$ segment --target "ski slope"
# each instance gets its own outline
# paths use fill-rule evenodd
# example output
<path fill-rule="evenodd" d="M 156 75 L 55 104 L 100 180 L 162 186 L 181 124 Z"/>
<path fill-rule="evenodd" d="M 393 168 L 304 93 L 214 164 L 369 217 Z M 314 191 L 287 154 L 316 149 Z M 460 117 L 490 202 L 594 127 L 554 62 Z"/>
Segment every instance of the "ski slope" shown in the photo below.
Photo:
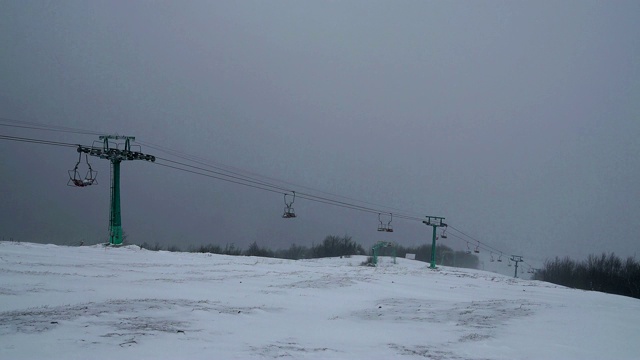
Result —
<path fill-rule="evenodd" d="M 115 248 L 98 246 L 70 247 L 25 243 L 0 242 L 0 359 L 313 359 L 640 359 L 640 301 L 632 298 L 570 289 L 542 282 L 516 279 L 480 271 L 442 267 L 432 271 L 426 263 L 411 260 L 383 258 L 378 268 L 359 266 L 365 256 L 294 261 L 264 258 L 146 251 L 134 246 Z"/>

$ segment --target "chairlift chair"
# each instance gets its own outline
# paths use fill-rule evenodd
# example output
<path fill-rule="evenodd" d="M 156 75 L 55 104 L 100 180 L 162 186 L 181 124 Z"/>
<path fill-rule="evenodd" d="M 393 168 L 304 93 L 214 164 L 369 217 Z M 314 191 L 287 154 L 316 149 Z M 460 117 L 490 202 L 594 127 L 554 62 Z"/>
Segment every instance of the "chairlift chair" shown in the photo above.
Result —
<path fill-rule="evenodd" d="M 479 244 L 475 247 L 474 252 L 475 253 L 480 253 L 479 248 Z"/>
<path fill-rule="evenodd" d="M 386 230 L 385 226 L 381 219 L 381 214 L 378 214 L 379 224 L 377 230 L 378 231 L 383 232 L 381 231 L 386 231 Z"/>
<path fill-rule="evenodd" d="M 289 194 L 284 193 L 284 201 L 285 205 L 284 210 L 282 217 L 283 218 L 296 218 L 296 215 L 293 207 L 292 206 L 295 200 L 295 191 L 293 191 L 293 197 L 291 201 L 292 202 L 287 202 L 287 195 Z"/>
<path fill-rule="evenodd" d="M 490 252 L 490 262 L 494 262 L 495 260 L 493 256 L 492 252 Z"/>
<path fill-rule="evenodd" d="M 384 224 L 381 218 L 381 214 L 379 212 L 378 216 L 379 224 L 377 230 L 378 231 L 383 232 L 387 232 L 388 230 L 387 224 Z"/>
<path fill-rule="evenodd" d="M 466 254 L 471 254 L 471 250 L 469 244 L 469 242 L 467 242 L 467 247 Z"/>
<path fill-rule="evenodd" d="M 446 226 L 445 226 L 442 232 L 440 237 L 444 239 L 447 239 L 446 231 L 448 227 Z"/>
<path fill-rule="evenodd" d="M 393 229 L 391 225 L 392 219 L 392 213 L 390 213 L 390 219 L 388 223 L 387 224 L 386 231 L 389 232 L 393 232 Z"/>
<path fill-rule="evenodd" d="M 78 151 L 79 153 L 79 157 L 78 161 L 73 169 L 68 171 L 69 176 L 69 180 L 66 186 L 79 187 L 84 187 L 92 185 L 97 184 L 96 178 L 98 173 L 92 169 L 90 164 L 88 161 L 88 156 L 89 155 L 85 154 L 85 158 L 88 170 L 84 178 L 79 174 L 78 168 L 81 162 L 82 153 L 79 147 Z"/>
<path fill-rule="evenodd" d="M 502 255 L 503 254 L 500 254 L 498 259 L 497 260 L 498 262 L 502 262 L 502 257 L 501 259 Z"/>

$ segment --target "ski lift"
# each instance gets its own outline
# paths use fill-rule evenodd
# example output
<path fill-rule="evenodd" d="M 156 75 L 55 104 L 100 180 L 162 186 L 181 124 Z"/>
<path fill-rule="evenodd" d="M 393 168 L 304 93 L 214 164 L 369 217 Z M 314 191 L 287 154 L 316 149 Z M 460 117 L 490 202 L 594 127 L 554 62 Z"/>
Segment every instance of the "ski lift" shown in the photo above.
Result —
<path fill-rule="evenodd" d="M 475 253 L 480 253 L 479 248 L 479 244 L 475 247 L 474 252 Z"/>
<path fill-rule="evenodd" d="M 512 266 L 511 261 L 512 260 L 508 259 L 508 266 L 511 267 Z"/>
<path fill-rule="evenodd" d="M 379 224 L 377 230 L 378 231 L 386 231 L 386 227 L 384 223 L 383 223 L 381 219 L 381 215 L 379 212 L 378 216 Z"/>
<path fill-rule="evenodd" d="M 500 257 L 496 260 L 499 262 L 502 262 L 502 252 L 499 256 Z"/>
<path fill-rule="evenodd" d="M 294 209 L 292 206 L 295 200 L 295 191 L 293 191 L 293 197 L 291 201 L 287 203 L 287 195 L 289 194 L 284 193 L 284 204 L 285 202 L 284 212 L 282 216 L 284 218 L 295 218 L 296 216 Z"/>
<path fill-rule="evenodd" d="M 469 242 L 467 242 L 467 249 L 466 254 L 471 254 L 471 248 L 470 250 Z"/>
<path fill-rule="evenodd" d="M 492 252 L 490 252 L 490 262 L 494 262 L 495 260 L 493 256 Z"/>
<path fill-rule="evenodd" d="M 386 232 L 393 232 L 393 229 L 391 225 L 392 219 L 392 213 L 390 213 L 390 219 L 386 224 L 382 221 L 380 212 L 378 215 L 379 223 L 379 225 L 377 231 Z"/>
<path fill-rule="evenodd" d="M 96 179 L 97 175 L 97 172 L 92 170 L 90 163 L 88 161 L 88 156 L 89 155 L 85 154 L 85 158 L 88 170 L 84 178 L 79 174 L 78 168 L 81 162 L 82 155 L 82 151 L 78 147 L 79 157 L 78 161 L 73 169 L 68 171 L 69 176 L 69 180 L 66 186 L 83 187 L 89 186 L 97 183 Z"/>
<path fill-rule="evenodd" d="M 446 231 L 448 227 L 446 226 L 445 226 L 442 232 L 440 237 L 444 239 L 447 239 Z"/>
<path fill-rule="evenodd" d="M 388 223 L 387 224 L 386 231 L 389 232 L 393 232 L 393 229 L 391 225 L 392 219 L 392 213 L 390 213 L 390 219 Z"/>

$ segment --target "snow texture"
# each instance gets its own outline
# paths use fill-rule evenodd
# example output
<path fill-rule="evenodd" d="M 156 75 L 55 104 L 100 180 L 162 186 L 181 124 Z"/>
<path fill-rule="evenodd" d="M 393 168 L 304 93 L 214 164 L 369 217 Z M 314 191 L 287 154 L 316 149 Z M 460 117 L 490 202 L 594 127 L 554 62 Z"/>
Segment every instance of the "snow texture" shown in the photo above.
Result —
<path fill-rule="evenodd" d="M 293 261 L 264 258 L 146 251 L 134 246 L 116 248 L 99 246 L 71 247 L 23 243 L 0 242 L 0 359 L 174 359 L 179 358 L 204 359 L 503 359 L 636 359 L 640 357 L 640 300 L 625 297 L 570 289 L 542 282 L 516 279 L 486 272 L 442 267 L 432 271 L 427 264 L 413 260 L 381 258 L 379 267 L 358 266 L 366 257 L 336 258 Z"/>

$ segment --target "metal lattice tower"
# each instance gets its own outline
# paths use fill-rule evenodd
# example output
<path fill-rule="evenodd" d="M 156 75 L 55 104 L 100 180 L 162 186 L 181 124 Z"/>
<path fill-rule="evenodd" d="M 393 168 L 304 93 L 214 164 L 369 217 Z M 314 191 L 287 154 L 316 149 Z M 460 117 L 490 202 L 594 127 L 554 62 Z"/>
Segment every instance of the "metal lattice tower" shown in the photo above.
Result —
<path fill-rule="evenodd" d="M 447 224 L 443 223 L 444 217 L 426 216 L 427 220 L 423 221 L 423 223 L 429 226 L 433 226 L 432 244 L 431 257 L 431 261 L 430 268 L 435 270 L 436 266 L 436 237 L 437 239 L 436 232 L 438 227 L 447 227 Z"/>
<path fill-rule="evenodd" d="M 135 141 L 135 137 L 114 135 L 99 136 L 103 146 L 94 146 L 90 147 L 78 146 L 78 152 L 83 152 L 86 154 L 100 158 L 110 160 L 111 166 L 110 206 L 109 225 L 109 243 L 112 245 L 121 245 L 123 241 L 123 235 L 121 217 L 120 188 L 120 164 L 122 161 L 135 160 L 142 160 L 154 162 L 156 157 L 131 150 L 130 141 Z M 109 140 L 124 140 L 124 144 L 120 144 L 115 143 L 115 148 L 110 147 Z M 120 145 L 124 145 L 124 149 L 119 149 Z"/>

